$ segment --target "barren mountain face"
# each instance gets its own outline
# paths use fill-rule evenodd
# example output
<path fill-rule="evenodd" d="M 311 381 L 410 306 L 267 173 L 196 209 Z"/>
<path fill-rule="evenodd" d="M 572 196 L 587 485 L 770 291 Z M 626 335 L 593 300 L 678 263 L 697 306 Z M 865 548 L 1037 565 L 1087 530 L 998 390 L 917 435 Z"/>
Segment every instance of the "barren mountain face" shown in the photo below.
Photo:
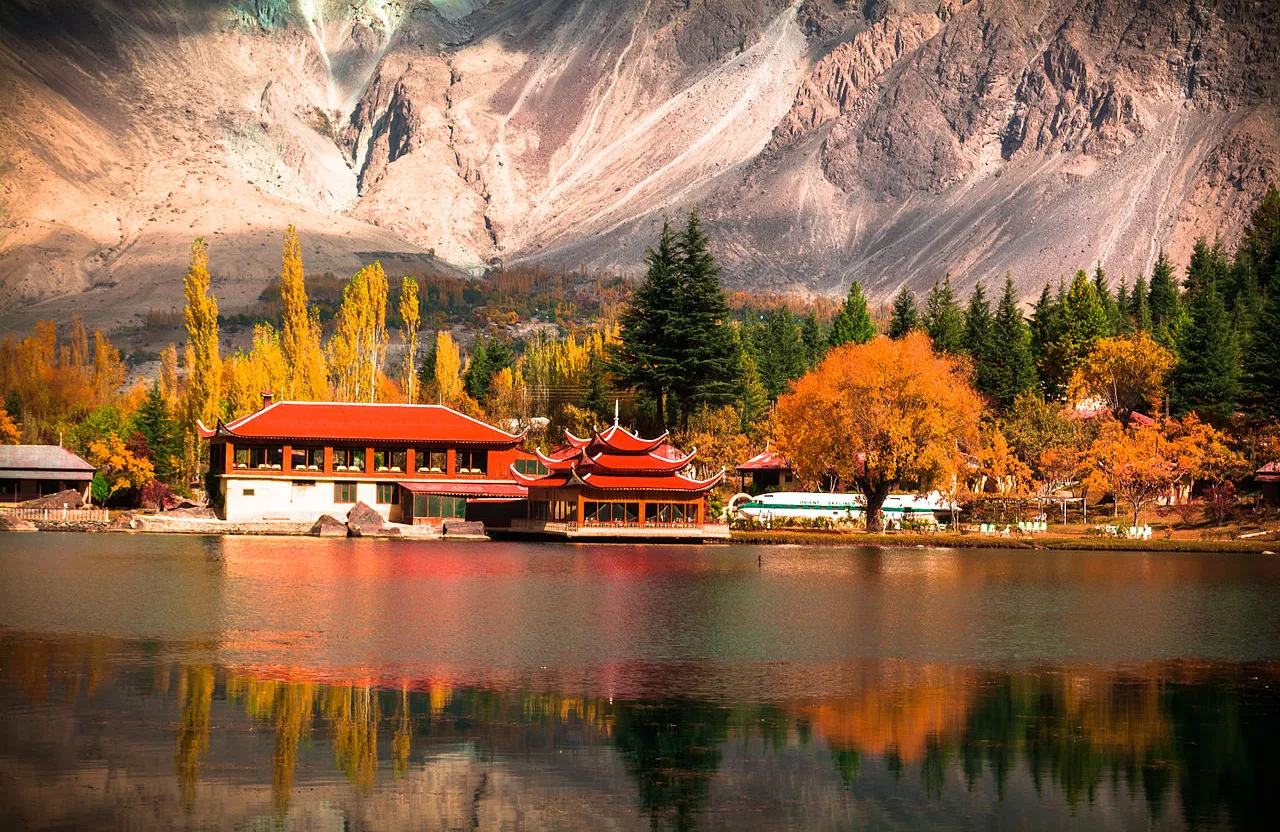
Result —
<path fill-rule="evenodd" d="M 948 270 L 962 287 L 1012 272 L 1024 292 L 1098 261 L 1115 277 L 1145 273 L 1162 245 L 1181 260 L 1198 234 L 1233 239 L 1280 162 L 1280 5 L 1271 0 L 1165 3 L 1148 0 L 871 0 L 862 4 L 835 0 L 233 0 L 12 0 L 0 7 L 0 318 L 6 328 L 79 310 L 97 325 L 127 324 L 141 311 L 181 306 L 181 279 L 193 237 L 209 240 L 216 289 L 225 312 L 248 308 L 279 265 L 280 231 L 297 224 L 309 270 L 345 274 L 378 257 L 392 274 L 530 260 L 573 267 L 636 269 L 665 215 L 700 208 L 730 286 L 842 293 L 855 276 L 880 300 L 907 283 L 922 291 Z"/>

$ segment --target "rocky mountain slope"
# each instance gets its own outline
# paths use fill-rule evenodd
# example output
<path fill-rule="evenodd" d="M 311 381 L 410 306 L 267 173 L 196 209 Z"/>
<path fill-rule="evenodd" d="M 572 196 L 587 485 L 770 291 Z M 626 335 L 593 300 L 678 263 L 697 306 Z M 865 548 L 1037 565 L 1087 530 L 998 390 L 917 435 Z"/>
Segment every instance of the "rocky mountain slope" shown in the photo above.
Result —
<path fill-rule="evenodd" d="M 98 324 L 123 324 L 147 309 L 178 306 L 189 241 L 207 237 L 223 309 L 248 308 L 277 268 L 280 229 L 298 224 L 310 270 L 345 274 L 376 256 L 393 272 L 476 267 L 499 260 L 634 270 L 666 213 L 680 214 L 696 203 L 708 223 L 730 285 L 841 293 L 856 276 L 880 299 L 907 283 L 923 290 L 949 269 L 962 286 L 1012 270 L 1024 291 L 1098 261 L 1115 276 L 1145 271 L 1162 245 L 1180 257 L 1197 234 L 1233 236 L 1280 162 L 1280 5 L 1270 0 L 967 0 L 493 0 L 10 0 L 0 16 L 0 326 L 80 311 Z"/>

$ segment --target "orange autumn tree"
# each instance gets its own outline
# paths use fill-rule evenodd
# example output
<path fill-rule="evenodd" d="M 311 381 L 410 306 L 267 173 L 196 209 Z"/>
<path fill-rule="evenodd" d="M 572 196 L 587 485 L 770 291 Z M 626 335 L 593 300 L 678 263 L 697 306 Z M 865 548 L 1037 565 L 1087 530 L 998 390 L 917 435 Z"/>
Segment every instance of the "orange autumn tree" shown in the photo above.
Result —
<path fill-rule="evenodd" d="M 865 498 L 868 530 L 882 528 L 882 504 L 894 488 L 910 485 L 921 491 L 940 487 L 953 488 L 965 455 L 979 448 L 983 405 L 971 383 L 968 370 L 960 360 L 934 352 L 927 334 L 914 332 L 897 341 L 880 336 L 863 345 L 846 345 L 832 351 L 818 366 L 795 382 L 793 389 L 778 400 L 775 417 L 777 451 L 791 460 L 801 478 L 813 483 L 829 473 L 856 485 Z"/>
<path fill-rule="evenodd" d="M 1140 425 L 1128 430 L 1119 421 L 1107 419 L 1086 455 L 1093 465 L 1084 480 L 1085 486 L 1113 494 L 1117 504 L 1122 500 L 1132 505 L 1133 525 L 1137 525 L 1142 506 L 1173 488 L 1181 473 L 1176 457 L 1176 449 L 1160 425 Z"/>
<path fill-rule="evenodd" d="M 1104 403 L 1114 416 L 1127 426 L 1134 412 L 1157 406 L 1177 361 L 1173 353 L 1155 342 L 1148 333 L 1139 331 L 1131 336 L 1100 339 L 1073 374 L 1070 383 L 1070 394 L 1077 399 L 1095 399 Z"/>

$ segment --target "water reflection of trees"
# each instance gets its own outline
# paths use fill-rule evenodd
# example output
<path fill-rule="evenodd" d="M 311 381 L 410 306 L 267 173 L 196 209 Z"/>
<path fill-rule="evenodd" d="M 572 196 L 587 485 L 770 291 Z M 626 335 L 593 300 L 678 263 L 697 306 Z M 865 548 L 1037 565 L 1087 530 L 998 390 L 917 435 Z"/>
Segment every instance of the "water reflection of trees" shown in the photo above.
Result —
<path fill-rule="evenodd" d="M 928 796 L 975 787 L 989 777 L 1001 799 L 1016 771 L 1026 771 L 1038 789 L 1051 790 L 1071 805 L 1089 804 L 1107 786 L 1144 797 L 1153 818 L 1161 819 L 1175 798 L 1188 824 L 1205 825 L 1225 818 L 1238 828 L 1262 828 L 1280 766 L 1280 708 L 1275 667 L 1167 664 L 1122 673 L 1074 669 L 1008 673 L 924 666 L 883 668 L 844 697 L 778 705 L 728 705 L 690 700 L 636 702 L 422 682 L 383 686 L 269 678 L 166 660 L 124 670 L 111 664 L 114 645 L 100 641 L 25 640 L 0 637 L 0 682 L 32 701 L 81 701 L 108 685 L 140 697 L 165 696 L 177 704 L 174 768 L 183 801 L 193 802 L 210 745 L 212 710 L 229 705 L 273 732 L 271 791 L 275 813 L 287 813 L 302 751 L 311 736 L 328 744 L 334 765 L 359 792 L 369 793 L 385 778 L 403 776 L 441 751 L 469 744 L 480 759 L 590 746 L 615 749 L 635 787 L 639 806 L 655 827 L 691 828 L 708 800 L 727 746 L 758 741 L 767 753 L 819 742 L 839 783 L 854 789 L 870 768 L 920 780 Z"/>

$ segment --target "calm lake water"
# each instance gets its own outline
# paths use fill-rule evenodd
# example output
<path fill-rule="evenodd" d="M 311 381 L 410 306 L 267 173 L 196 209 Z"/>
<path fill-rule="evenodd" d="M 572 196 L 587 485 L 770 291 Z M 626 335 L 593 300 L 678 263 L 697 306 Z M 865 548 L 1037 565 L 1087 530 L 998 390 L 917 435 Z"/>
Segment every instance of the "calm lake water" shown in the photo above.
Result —
<path fill-rule="evenodd" d="M 1280 766 L 1280 557 L 1257 556 L 848 548 L 628 546 L 45 534 L 0 536 L 0 828 L 617 829 L 1020 829 L 1275 828 Z"/>

